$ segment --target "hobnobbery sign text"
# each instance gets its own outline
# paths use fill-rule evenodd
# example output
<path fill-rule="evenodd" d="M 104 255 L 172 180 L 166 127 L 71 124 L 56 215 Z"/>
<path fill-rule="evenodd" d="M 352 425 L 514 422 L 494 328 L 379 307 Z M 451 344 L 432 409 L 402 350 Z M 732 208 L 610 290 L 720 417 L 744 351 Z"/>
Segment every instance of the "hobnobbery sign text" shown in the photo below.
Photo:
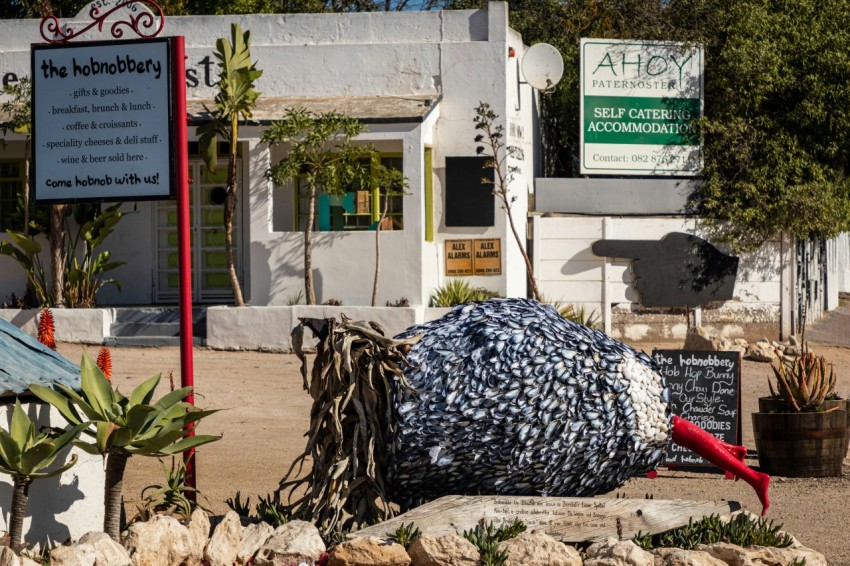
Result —
<path fill-rule="evenodd" d="M 34 164 L 33 189 L 37 202 L 117 201 L 124 200 L 167 199 L 171 195 L 172 169 L 171 133 L 172 129 L 170 48 L 168 38 L 159 39 L 32 46 L 33 96 L 33 142 Z"/>

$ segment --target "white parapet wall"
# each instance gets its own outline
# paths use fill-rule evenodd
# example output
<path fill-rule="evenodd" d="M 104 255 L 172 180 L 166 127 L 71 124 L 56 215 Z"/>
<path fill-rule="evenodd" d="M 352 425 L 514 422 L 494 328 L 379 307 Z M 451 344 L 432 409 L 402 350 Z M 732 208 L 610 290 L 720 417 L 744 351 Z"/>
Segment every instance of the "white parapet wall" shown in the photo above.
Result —
<path fill-rule="evenodd" d="M 102 308 L 82 308 L 66 309 L 50 309 L 53 315 L 55 327 L 55 337 L 57 341 L 73 343 L 102 344 L 109 334 L 113 318 L 113 310 Z M 31 336 L 37 337 L 39 318 L 42 309 L 0 309 L 0 317 L 15 325 Z"/>
<path fill-rule="evenodd" d="M 605 239 L 636 240 L 659 240 L 671 232 L 683 232 L 711 239 L 709 235 L 695 218 L 676 216 L 635 217 L 589 216 L 558 214 L 533 217 L 534 255 L 534 270 L 540 290 L 549 301 L 575 305 L 594 315 L 613 337 L 630 341 L 676 341 L 684 339 L 688 324 L 684 308 L 642 308 L 635 286 L 631 259 L 598 257 L 591 250 L 594 241 Z M 782 258 L 788 254 L 780 241 L 766 241 L 760 250 L 741 255 L 733 299 L 704 306 L 701 312 L 703 326 L 728 338 L 775 338 L 779 335 L 783 277 Z M 732 253 L 719 244 L 724 253 Z"/>
<path fill-rule="evenodd" d="M 58 467 L 74 454 L 78 457 L 77 464 L 58 476 L 34 480 L 29 489 L 29 499 L 24 524 L 24 540 L 31 548 L 62 543 L 70 539 L 77 539 L 87 532 L 103 530 L 105 474 L 102 457 L 88 454 L 77 448 L 66 449 L 63 456 L 57 459 L 53 466 Z M 68 424 L 57 410 L 41 403 L 27 403 L 24 407 L 37 430 L 43 426 L 64 427 Z M 12 493 L 11 477 L 0 474 L 0 531 L 8 531 Z M 8 430 L 14 404 L 0 404 L 0 425 Z"/>
<path fill-rule="evenodd" d="M 297 306 L 241 307 L 210 307 L 207 311 L 207 346 L 215 349 L 280 350 L 292 350 L 291 331 L 299 322 L 299 318 L 313 318 L 318 319 L 333 318 L 340 319 L 343 314 L 351 320 L 376 322 L 384 328 L 387 336 L 395 336 L 411 326 L 423 321 L 424 309 L 413 307 L 373 307 L 312 305 L 295 305 Z M 305 337 L 309 343 L 310 335 Z"/>

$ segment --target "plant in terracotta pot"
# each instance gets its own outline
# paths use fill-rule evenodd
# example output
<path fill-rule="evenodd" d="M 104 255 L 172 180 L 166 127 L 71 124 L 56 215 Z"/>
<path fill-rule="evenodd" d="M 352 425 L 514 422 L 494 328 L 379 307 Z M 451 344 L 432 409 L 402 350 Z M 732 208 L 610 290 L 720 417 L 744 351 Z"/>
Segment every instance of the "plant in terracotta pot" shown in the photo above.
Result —
<path fill-rule="evenodd" d="M 848 411 L 844 401 L 836 399 L 834 369 L 823 356 L 818 356 L 805 348 L 800 356 L 789 360 L 781 360 L 772 366 L 776 383 L 769 382 L 771 397 L 759 398 L 759 412 L 753 414 L 754 435 L 761 469 L 771 474 L 798 477 L 841 476 L 843 459 L 847 451 L 848 432 L 847 425 Z"/>

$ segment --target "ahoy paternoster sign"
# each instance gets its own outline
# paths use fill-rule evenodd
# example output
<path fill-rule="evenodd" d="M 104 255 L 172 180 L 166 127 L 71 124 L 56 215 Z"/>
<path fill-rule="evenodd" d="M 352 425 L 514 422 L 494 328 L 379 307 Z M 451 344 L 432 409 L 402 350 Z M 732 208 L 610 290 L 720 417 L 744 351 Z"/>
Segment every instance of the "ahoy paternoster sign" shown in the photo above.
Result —
<path fill-rule="evenodd" d="M 701 45 L 669 42 L 599 39 L 581 39 L 581 158 L 580 169 L 582 174 L 653 175 L 697 175 L 702 169 L 702 148 L 698 124 L 703 112 L 703 50 Z"/>

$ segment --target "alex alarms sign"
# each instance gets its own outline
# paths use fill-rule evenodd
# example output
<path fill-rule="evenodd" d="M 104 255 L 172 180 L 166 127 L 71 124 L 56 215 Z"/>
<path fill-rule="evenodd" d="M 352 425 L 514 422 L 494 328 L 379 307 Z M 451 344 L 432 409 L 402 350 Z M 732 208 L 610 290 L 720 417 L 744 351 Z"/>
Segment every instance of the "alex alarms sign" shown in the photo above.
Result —
<path fill-rule="evenodd" d="M 703 113 L 703 51 L 701 46 L 664 42 L 581 39 L 581 149 L 581 174 L 651 175 L 696 175 L 702 168 L 701 140 L 697 124 Z"/>

